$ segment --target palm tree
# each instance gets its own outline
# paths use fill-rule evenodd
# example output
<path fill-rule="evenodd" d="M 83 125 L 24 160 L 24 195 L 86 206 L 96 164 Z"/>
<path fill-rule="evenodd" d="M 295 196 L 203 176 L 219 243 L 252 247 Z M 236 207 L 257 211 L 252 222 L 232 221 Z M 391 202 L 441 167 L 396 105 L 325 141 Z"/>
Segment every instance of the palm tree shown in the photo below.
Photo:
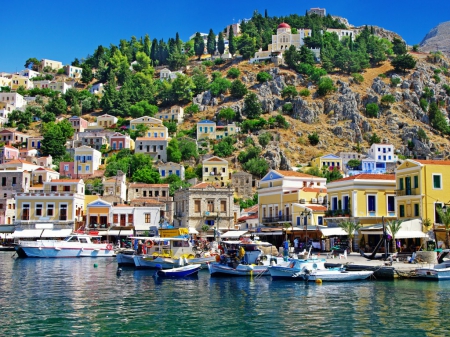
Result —
<path fill-rule="evenodd" d="M 450 211 L 447 210 L 449 209 L 438 208 L 436 209 L 438 213 L 442 224 L 444 225 L 446 233 L 446 242 L 447 248 L 450 247 L 449 237 L 450 227 Z"/>
<path fill-rule="evenodd" d="M 347 234 L 348 235 L 350 252 L 350 253 L 354 252 L 352 250 L 352 243 L 354 235 L 355 232 L 360 230 L 361 226 L 359 222 L 349 221 L 344 221 L 338 224 L 338 226 L 344 230 Z"/>
<path fill-rule="evenodd" d="M 201 229 L 204 233 L 204 234 L 206 238 L 206 234 L 210 227 L 209 226 L 205 224 L 205 225 L 202 226 Z"/>
<path fill-rule="evenodd" d="M 293 225 L 291 225 L 291 224 L 287 222 L 283 224 L 283 226 L 285 229 L 285 239 L 287 242 L 287 230 L 292 227 L 293 229 Z"/>
<path fill-rule="evenodd" d="M 399 230 L 400 230 L 402 222 L 404 222 L 401 220 L 395 220 L 391 221 L 388 221 L 387 226 L 388 229 L 392 237 L 392 251 L 394 254 L 397 250 L 396 249 L 396 244 L 395 237 Z"/>

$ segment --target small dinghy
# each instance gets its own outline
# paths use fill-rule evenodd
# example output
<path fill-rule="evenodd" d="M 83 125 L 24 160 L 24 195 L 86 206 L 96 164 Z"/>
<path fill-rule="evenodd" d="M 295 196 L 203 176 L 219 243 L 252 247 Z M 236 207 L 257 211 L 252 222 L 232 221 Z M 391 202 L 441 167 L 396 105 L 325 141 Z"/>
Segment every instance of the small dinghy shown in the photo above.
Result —
<path fill-rule="evenodd" d="M 190 264 L 192 265 L 188 265 L 180 267 L 169 269 L 162 270 L 162 265 L 159 269 L 157 265 L 158 270 L 155 275 L 159 277 L 168 278 L 183 278 L 190 277 L 196 275 L 201 268 L 201 264 Z"/>

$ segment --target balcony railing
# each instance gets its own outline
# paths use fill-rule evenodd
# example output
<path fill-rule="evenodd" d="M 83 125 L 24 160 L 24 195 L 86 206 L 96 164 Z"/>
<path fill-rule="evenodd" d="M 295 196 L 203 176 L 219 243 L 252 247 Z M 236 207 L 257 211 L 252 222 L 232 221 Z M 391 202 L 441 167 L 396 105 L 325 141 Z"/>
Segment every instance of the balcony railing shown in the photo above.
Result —
<path fill-rule="evenodd" d="M 408 188 L 410 189 L 396 190 L 396 195 L 399 196 L 419 195 L 420 195 L 419 190 L 419 188 Z"/>
<path fill-rule="evenodd" d="M 262 223 L 270 223 L 279 222 L 288 221 L 292 221 L 292 215 L 283 215 L 279 216 L 271 217 L 266 217 L 262 218 Z"/>

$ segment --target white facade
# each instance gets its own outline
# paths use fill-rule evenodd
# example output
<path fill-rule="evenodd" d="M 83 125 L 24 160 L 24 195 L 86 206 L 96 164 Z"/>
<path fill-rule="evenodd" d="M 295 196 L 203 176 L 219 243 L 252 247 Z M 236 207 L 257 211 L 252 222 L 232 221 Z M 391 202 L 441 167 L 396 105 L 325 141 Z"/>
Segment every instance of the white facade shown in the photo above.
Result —
<path fill-rule="evenodd" d="M 173 72 L 166 68 L 165 68 L 160 71 L 160 80 L 167 80 L 171 79 L 172 80 L 176 78 L 180 74 L 182 74 L 182 71 L 177 71 Z"/>
<path fill-rule="evenodd" d="M 173 174 L 177 175 L 182 180 L 186 179 L 185 178 L 185 169 L 183 165 L 177 163 L 170 162 L 166 163 L 158 164 L 157 167 L 162 178 L 165 178 Z"/>
<path fill-rule="evenodd" d="M 103 83 L 97 83 L 93 85 L 92 85 L 90 89 L 89 88 L 89 92 L 95 95 L 96 94 L 101 94 L 103 93 L 104 85 Z"/>
<path fill-rule="evenodd" d="M 72 78 L 80 78 L 82 74 L 82 68 L 69 65 L 67 65 L 63 67 L 66 75 Z"/>
<path fill-rule="evenodd" d="M 36 71 L 29 69 L 25 69 L 21 71 L 20 70 L 19 75 L 26 77 L 30 79 L 35 77 L 40 76 L 40 73 Z"/>
<path fill-rule="evenodd" d="M 62 81 L 56 82 L 57 81 L 53 81 L 51 82 L 50 83 L 49 88 L 55 91 L 58 91 L 62 93 L 63 94 L 65 94 L 68 89 L 73 87 L 72 86 L 72 85 Z"/>
<path fill-rule="evenodd" d="M 162 120 L 163 121 L 175 121 L 179 124 L 183 122 L 184 114 L 184 110 L 182 107 L 178 106 L 174 106 L 169 109 L 169 110 L 157 113 L 156 117 Z"/>
<path fill-rule="evenodd" d="M 47 59 L 42 59 L 40 62 L 39 71 L 42 71 L 45 67 L 49 67 L 54 70 L 58 70 L 62 68 L 63 68 L 63 66 L 62 62 L 58 61 L 51 60 Z"/>
<path fill-rule="evenodd" d="M 12 106 L 16 109 L 22 110 L 22 108 L 26 105 L 26 101 L 24 100 L 23 96 L 17 93 L 11 92 L 0 92 L 0 104 L 8 104 Z"/>

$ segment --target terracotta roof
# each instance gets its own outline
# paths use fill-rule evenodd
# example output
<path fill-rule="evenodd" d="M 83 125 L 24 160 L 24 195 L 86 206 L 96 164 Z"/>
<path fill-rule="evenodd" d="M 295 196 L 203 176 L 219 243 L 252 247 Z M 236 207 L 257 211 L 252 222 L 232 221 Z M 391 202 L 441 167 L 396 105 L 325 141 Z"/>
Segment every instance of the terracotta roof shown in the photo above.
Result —
<path fill-rule="evenodd" d="M 7 163 L 8 164 L 28 164 L 32 165 L 39 166 L 39 165 L 33 163 L 20 159 L 15 159 L 17 160 L 12 160 Z"/>
<path fill-rule="evenodd" d="M 17 148 L 9 145 L 3 145 L 4 148 L 14 149 L 15 150 L 19 150 Z"/>
<path fill-rule="evenodd" d="M 130 186 L 130 188 L 134 188 L 141 187 L 139 188 L 146 187 L 164 187 L 168 188 L 169 186 L 169 184 L 154 184 L 136 183 L 132 183 L 128 186 Z"/>
<path fill-rule="evenodd" d="M 220 162 L 225 160 L 226 159 L 222 159 L 216 156 L 209 158 L 203 161 L 215 161 Z"/>
<path fill-rule="evenodd" d="M 277 28 L 277 29 L 284 28 L 291 28 L 289 24 L 283 22 L 283 23 L 280 24 Z"/>
<path fill-rule="evenodd" d="M 253 214 L 255 215 L 252 215 L 241 217 L 236 220 L 240 221 L 245 221 L 251 219 L 258 219 L 258 214 Z"/>
<path fill-rule="evenodd" d="M 255 205 L 254 205 L 243 210 L 243 211 L 248 213 L 251 212 L 257 212 L 259 207 L 259 205 L 257 204 Z"/>
<path fill-rule="evenodd" d="M 142 203 L 146 203 L 162 205 L 164 204 L 164 201 L 162 201 L 152 198 L 139 198 L 131 200 L 132 203 L 137 203 L 141 202 Z"/>
<path fill-rule="evenodd" d="M 366 174 L 362 173 L 364 174 L 360 174 L 352 176 L 351 176 L 330 182 L 331 183 L 343 181 L 356 180 L 391 180 L 395 181 L 395 175 L 393 174 Z"/>
<path fill-rule="evenodd" d="M 305 192 L 309 192 L 326 193 L 327 191 L 326 187 L 305 187 L 301 189 Z"/>
<path fill-rule="evenodd" d="M 168 139 L 160 137 L 138 137 L 137 136 L 136 141 L 141 140 L 150 140 L 159 141 L 164 140 L 168 141 Z"/>
<path fill-rule="evenodd" d="M 296 177 L 313 178 L 320 178 L 318 177 L 303 173 L 294 171 L 276 170 L 274 171 L 286 177 L 288 176 L 292 177 Z"/>
<path fill-rule="evenodd" d="M 118 204 L 112 207 L 133 207 L 127 204 Z"/>
<path fill-rule="evenodd" d="M 192 188 L 205 188 L 211 185 L 211 183 L 204 182 L 200 182 L 202 183 L 199 183 L 191 187 Z"/>
<path fill-rule="evenodd" d="M 416 160 L 412 160 L 418 162 L 422 164 L 435 165 L 450 165 L 450 160 Z"/>
<path fill-rule="evenodd" d="M 51 180 L 52 184 L 54 182 L 68 182 L 66 183 L 73 182 L 79 182 L 82 180 L 80 179 L 53 179 Z"/>
<path fill-rule="evenodd" d="M 307 205 L 306 207 L 314 211 L 326 211 L 327 209 L 327 207 L 319 205 Z"/>

